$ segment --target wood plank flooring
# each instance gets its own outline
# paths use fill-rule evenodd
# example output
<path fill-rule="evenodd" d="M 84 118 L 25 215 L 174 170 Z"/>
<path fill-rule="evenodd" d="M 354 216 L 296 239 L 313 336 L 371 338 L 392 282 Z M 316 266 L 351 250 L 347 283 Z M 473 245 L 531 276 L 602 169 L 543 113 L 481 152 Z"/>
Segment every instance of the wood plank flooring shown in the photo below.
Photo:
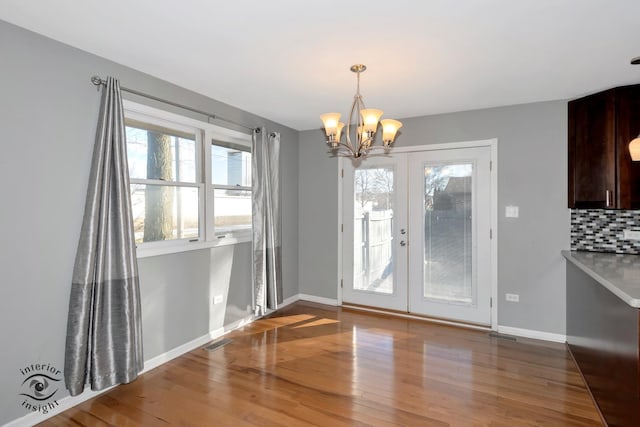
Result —
<path fill-rule="evenodd" d="M 579 374 L 564 345 L 526 340 L 514 341 L 490 337 L 484 332 L 307 303 L 298 302 L 272 315 L 227 335 L 232 342 L 213 351 L 197 349 L 147 373 L 132 383 L 118 387 L 44 422 L 42 426 L 455 426 L 601 426 L 600 419 Z"/>

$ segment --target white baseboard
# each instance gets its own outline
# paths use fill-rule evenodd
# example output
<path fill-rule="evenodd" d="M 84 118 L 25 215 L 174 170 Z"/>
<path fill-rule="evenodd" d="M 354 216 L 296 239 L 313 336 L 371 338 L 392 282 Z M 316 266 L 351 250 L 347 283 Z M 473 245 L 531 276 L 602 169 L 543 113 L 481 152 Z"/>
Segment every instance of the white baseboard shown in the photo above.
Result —
<path fill-rule="evenodd" d="M 299 299 L 302 300 L 322 304 L 334 306 L 338 306 L 339 305 L 337 299 L 333 299 L 329 298 L 321 297 L 305 294 L 298 294 Z"/>
<path fill-rule="evenodd" d="M 106 389 L 98 391 L 86 390 L 78 396 L 67 396 L 57 400 L 57 406 L 46 414 L 43 414 L 39 412 L 32 412 L 20 418 L 14 420 L 4 425 L 4 427 L 26 427 L 33 426 L 65 411 L 85 401 L 107 392 L 117 386 L 112 386 Z"/>
<path fill-rule="evenodd" d="M 566 335 L 552 333 L 534 330 L 524 329 L 505 326 L 500 326 L 499 324 L 497 332 L 503 334 L 535 339 L 554 342 L 562 343 L 566 343 Z"/>
<path fill-rule="evenodd" d="M 44 421 L 69 409 L 95 397 L 107 392 L 117 386 L 116 385 L 103 390 L 95 391 L 88 389 L 76 396 L 67 396 L 62 398 L 57 401 L 58 405 L 46 414 L 38 412 L 32 412 L 22 417 L 5 424 L 4 427 L 26 427 L 35 425 Z M 213 340 L 222 336 L 225 332 L 225 328 L 219 328 L 204 335 L 164 353 L 145 361 L 143 369 L 140 374 L 141 375 L 161 365 L 186 353 L 204 345 Z"/>
<path fill-rule="evenodd" d="M 287 306 L 301 300 L 323 304 L 333 306 L 339 306 L 337 299 L 333 299 L 306 294 L 296 294 L 286 299 L 279 305 L 279 309 Z"/>
<path fill-rule="evenodd" d="M 222 336 L 225 332 L 225 328 L 219 328 L 202 336 L 155 357 L 149 360 L 144 362 L 144 368 L 141 374 L 143 374 L 165 363 L 199 347 L 203 346 L 209 342 Z"/>
<path fill-rule="evenodd" d="M 284 300 L 283 301 L 278 307 L 279 309 L 287 306 L 296 302 L 300 300 L 300 294 L 296 294 Z"/>
<path fill-rule="evenodd" d="M 533 330 L 503 326 L 499 325 L 497 331 L 499 333 L 527 338 L 535 339 L 553 342 L 562 343 L 566 343 L 566 335 Z M 289 298 L 282 303 L 280 307 L 283 307 L 299 300 L 307 301 L 334 306 L 339 306 L 337 299 L 333 299 L 306 294 L 298 294 Z M 438 323 L 451 324 L 458 325 L 458 324 L 445 321 L 435 321 Z M 485 330 L 488 328 L 482 327 L 477 327 L 477 329 Z M 369 309 L 362 309 L 365 311 L 376 311 Z M 412 317 L 410 316 L 402 316 L 405 317 Z"/>
<path fill-rule="evenodd" d="M 440 319 L 419 316 L 409 313 L 389 312 L 388 310 L 352 305 L 345 303 L 341 306 L 354 310 L 367 312 L 384 314 L 393 317 L 403 318 L 444 325 L 459 327 L 469 329 L 484 331 L 491 331 L 490 327 L 457 322 Z"/>
<path fill-rule="evenodd" d="M 252 315 L 250 315 L 229 324 L 225 326 L 224 329 L 224 333 L 226 333 L 236 329 L 238 329 L 246 325 L 251 323 L 257 319 L 260 318 Z"/>
<path fill-rule="evenodd" d="M 141 375 L 163 364 L 222 336 L 227 332 L 250 323 L 255 320 L 256 316 L 248 316 L 221 328 L 219 328 L 169 351 L 145 361 Z M 59 400 L 57 406 L 46 414 L 35 412 L 30 413 L 20 418 L 7 423 L 3 427 L 22 427 L 33 426 L 69 409 L 110 390 L 117 386 L 113 386 L 104 390 L 98 391 L 87 390 L 76 396 L 67 396 Z M 566 343 L 566 335 L 545 332 L 504 326 L 498 326 L 497 331 L 502 334 L 562 343 Z M 338 306 L 338 300 L 305 294 L 298 294 L 284 300 L 280 307 L 281 308 L 301 300 L 334 306 Z"/>
<path fill-rule="evenodd" d="M 256 320 L 256 316 L 248 316 L 221 328 L 219 328 L 204 335 L 157 356 L 145 361 L 143 371 L 139 374 L 141 375 L 165 363 L 220 337 L 231 330 L 239 328 Z M 106 389 L 98 391 L 86 390 L 82 393 L 76 396 L 66 396 L 57 401 L 58 405 L 46 414 L 35 412 L 30 413 L 22 417 L 5 424 L 4 427 L 28 427 L 42 422 L 69 409 L 108 391 L 117 386 L 113 386 Z M 291 304 L 299 300 L 309 301 L 327 305 L 338 306 L 338 300 L 303 294 L 297 294 L 284 300 L 280 307 L 281 308 Z"/>

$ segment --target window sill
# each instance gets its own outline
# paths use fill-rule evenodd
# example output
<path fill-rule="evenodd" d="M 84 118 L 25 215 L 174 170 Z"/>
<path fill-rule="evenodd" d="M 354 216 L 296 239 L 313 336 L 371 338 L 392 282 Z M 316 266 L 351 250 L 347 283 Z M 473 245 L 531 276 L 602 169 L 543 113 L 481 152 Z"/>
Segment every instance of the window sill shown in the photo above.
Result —
<path fill-rule="evenodd" d="M 237 237 L 226 237 L 212 241 L 201 241 L 195 242 L 177 243 L 173 245 L 151 247 L 139 246 L 136 251 L 138 259 L 179 253 L 225 246 L 250 242 L 252 241 L 251 236 L 241 236 Z"/>

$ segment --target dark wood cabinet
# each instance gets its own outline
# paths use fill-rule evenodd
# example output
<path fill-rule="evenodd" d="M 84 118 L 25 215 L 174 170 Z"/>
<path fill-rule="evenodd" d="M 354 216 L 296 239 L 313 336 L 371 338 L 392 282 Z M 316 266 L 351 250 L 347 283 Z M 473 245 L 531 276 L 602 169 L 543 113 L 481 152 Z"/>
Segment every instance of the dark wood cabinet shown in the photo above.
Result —
<path fill-rule="evenodd" d="M 640 162 L 632 162 L 628 150 L 628 144 L 640 131 L 640 85 L 631 85 L 612 89 L 582 98 L 570 101 L 568 105 L 568 117 L 569 193 L 568 202 L 570 208 L 640 209 Z"/>
<path fill-rule="evenodd" d="M 572 263 L 567 262 L 566 322 L 567 344 L 608 426 L 613 427 L 636 427 L 640 425 L 640 310 L 629 305 Z"/>

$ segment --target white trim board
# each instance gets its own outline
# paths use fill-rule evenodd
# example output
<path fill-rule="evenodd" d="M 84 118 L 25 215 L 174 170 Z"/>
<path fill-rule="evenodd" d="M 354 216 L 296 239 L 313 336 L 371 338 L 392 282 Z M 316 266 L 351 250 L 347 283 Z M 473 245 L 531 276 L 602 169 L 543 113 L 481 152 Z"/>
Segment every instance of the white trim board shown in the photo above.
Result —
<path fill-rule="evenodd" d="M 496 138 L 490 138 L 492 139 L 449 142 L 443 143 L 417 145 L 411 146 L 393 147 L 390 152 L 391 156 L 395 152 L 402 153 L 422 151 L 443 150 L 465 148 L 481 147 L 486 146 L 497 147 L 498 139 Z"/>
<path fill-rule="evenodd" d="M 305 294 L 298 294 L 298 299 L 300 300 L 318 303 L 321 304 L 333 306 L 338 306 L 338 300 L 336 299 L 321 297 Z"/>
<path fill-rule="evenodd" d="M 39 412 L 33 412 L 12 421 L 4 425 L 4 427 L 26 427 L 33 426 L 59 414 L 75 406 L 109 391 L 117 386 L 117 384 L 106 389 L 99 391 L 85 390 L 82 394 L 75 396 L 66 396 L 58 400 L 57 399 L 58 405 L 55 409 L 50 410 L 46 415 Z"/>
<path fill-rule="evenodd" d="M 491 286 L 492 290 L 491 297 L 491 324 L 493 331 L 499 327 L 498 310 L 499 301 L 498 292 L 498 245 L 499 231 L 498 222 L 500 206 L 498 201 L 499 197 L 498 178 L 498 138 L 485 141 L 490 143 L 491 151 L 491 197 L 492 201 L 491 212 L 491 228 L 492 232 L 491 241 Z"/>
<path fill-rule="evenodd" d="M 236 329 L 238 329 L 242 327 L 251 323 L 259 317 L 253 316 L 254 315 L 250 315 L 224 326 L 224 333 L 230 332 Z"/>
<path fill-rule="evenodd" d="M 213 340 L 219 338 L 229 331 L 236 329 L 251 323 L 259 318 L 251 315 L 223 327 L 217 329 L 148 360 L 144 364 L 144 368 L 139 375 L 141 375 L 184 354 L 203 346 Z M 4 427 L 25 427 L 34 425 L 42 422 L 71 408 L 109 391 L 118 385 L 115 385 L 106 389 L 98 391 L 93 391 L 88 389 L 79 395 L 75 396 L 66 396 L 58 400 L 58 406 L 46 414 L 42 414 L 38 412 L 33 412 L 12 421 L 4 425 Z M 330 305 L 337 305 L 337 301 L 324 298 L 309 296 L 303 299 L 299 293 L 284 300 L 279 308 L 282 308 L 295 302 L 301 299 L 317 302 Z"/>
<path fill-rule="evenodd" d="M 296 294 L 284 300 L 283 301 L 279 306 L 278 309 L 282 308 L 292 304 L 301 299 L 299 294 Z"/>
<path fill-rule="evenodd" d="M 491 139 L 463 141 L 399 147 L 394 147 L 391 152 L 403 153 L 481 147 L 491 147 L 491 196 L 492 200 L 490 221 L 492 233 L 491 248 L 491 329 L 496 331 L 499 326 L 498 311 L 499 298 L 498 293 L 498 221 L 500 208 L 498 201 L 498 138 L 489 138 Z M 341 280 L 344 276 L 342 259 L 345 234 L 338 231 L 337 263 L 339 272 L 337 280 L 337 305 L 342 305 L 342 295 Z M 342 158 L 339 158 L 338 165 L 339 178 L 338 183 L 338 193 L 339 197 L 338 204 L 338 224 L 343 224 L 343 205 L 342 200 L 344 183 L 341 176 L 344 165 Z"/>
<path fill-rule="evenodd" d="M 497 332 L 501 334 L 516 336 L 526 338 L 536 339 L 546 341 L 561 343 L 566 343 L 566 335 L 547 332 L 541 331 L 518 328 L 498 325 Z"/>
<path fill-rule="evenodd" d="M 204 345 L 211 341 L 221 337 L 225 332 L 224 328 L 218 328 L 218 329 L 177 347 L 169 351 L 159 355 L 145 362 L 143 371 L 140 373 L 143 374 L 161 365 L 186 353 Z"/>
<path fill-rule="evenodd" d="M 560 343 L 566 343 L 566 335 L 547 332 L 506 326 L 498 325 L 496 329 L 498 333 L 520 337 Z M 307 301 L 334 306 L 343 306 L 335 299 L 315 296 L 307 294 L 297 294 L 284 301 L 280 308 L 293 303 L 299 300 Z M 434 323 L 466 327 L 473 329 L 488 331 L 493 329 L 490 327 L 478 326 L 449 321 L 437 319 L 427 319 L 422 317 L 409 314 L 397 313 L 391 315 L 400 317 L 428 321 Z M 345 305 L 345 307 L 362 311 L 374 312 L 390 314 L 386 311 L 373 308 Z"/>
<path fill-rule="evenodd" d="M 10 422 L 4 425 L 4 427 L 14 427 L 33 426 L 97 396 L 107 392 L 118 385 L 115 385 L 106 389 L 98 391 L 93 391 L 89 389 L 76 396 L 66 396 L 58 400 L 58 406 L 54 409 L 45 414 L 38 412 L 33 412 Z M 225 332 L 224 328 L 217 329 L 157 356 L 145 361 L 144 368 L 139 375 L 141 375 L 186 353 L 194 350 L 222 336 Z M 246 320 L 242 319 L 239 322 Z"/>
<path fill-rule="evenodd" d="M 476 325 L 472 324 L 427 317 L 415 315 L 411 313 L 392 312 L 382 309 L 378 309 L 370 307 L 365 307 L 347 304 L 342 304 L 342 307 L 354 310 L 375 313 L 379 313 L 394 317 L 403 318 L 444 325 L 452 326 L 469 329 L 489 332 L 492 329 L 488 326 Z"/>
<path fill-rule="evenodd" d="M 188 352 L 192 351 L 224 335 L 225 333 L 251 323 L 260 317 L 248 316 L 221 328 L 217 329 L 146 361 L 141 375 Z M 3 427 L 28 427 L 42 422 L 69 409 L 106 392 L 118 386 L 116 385 L 100 391 L 87 390 L 76 396 L 66 396 L 58 401 L 58 406 L 45 415 L 38 412 L 34 412 L 9 422 Z M 497 331 L 502 334 L 562 343 L 566 343 L 566 335 L 502 326 L 498 326 Z M 339 306 L 337 299 L 321 297 L 305 294 L 296 294 L 284 300 L 279 308 L 283 308 L 300 300 L 335 306 Z M 356 307 L 363 311 L 377 312 L 379 310 Z M 416 318 L 413 316 L 400 314 L 399 317 Z M 441 321 L 435 323 L 451 324 L 451 322 Z M 488 330 L 488 328 L 476 327 L 481 330 Z"/>

